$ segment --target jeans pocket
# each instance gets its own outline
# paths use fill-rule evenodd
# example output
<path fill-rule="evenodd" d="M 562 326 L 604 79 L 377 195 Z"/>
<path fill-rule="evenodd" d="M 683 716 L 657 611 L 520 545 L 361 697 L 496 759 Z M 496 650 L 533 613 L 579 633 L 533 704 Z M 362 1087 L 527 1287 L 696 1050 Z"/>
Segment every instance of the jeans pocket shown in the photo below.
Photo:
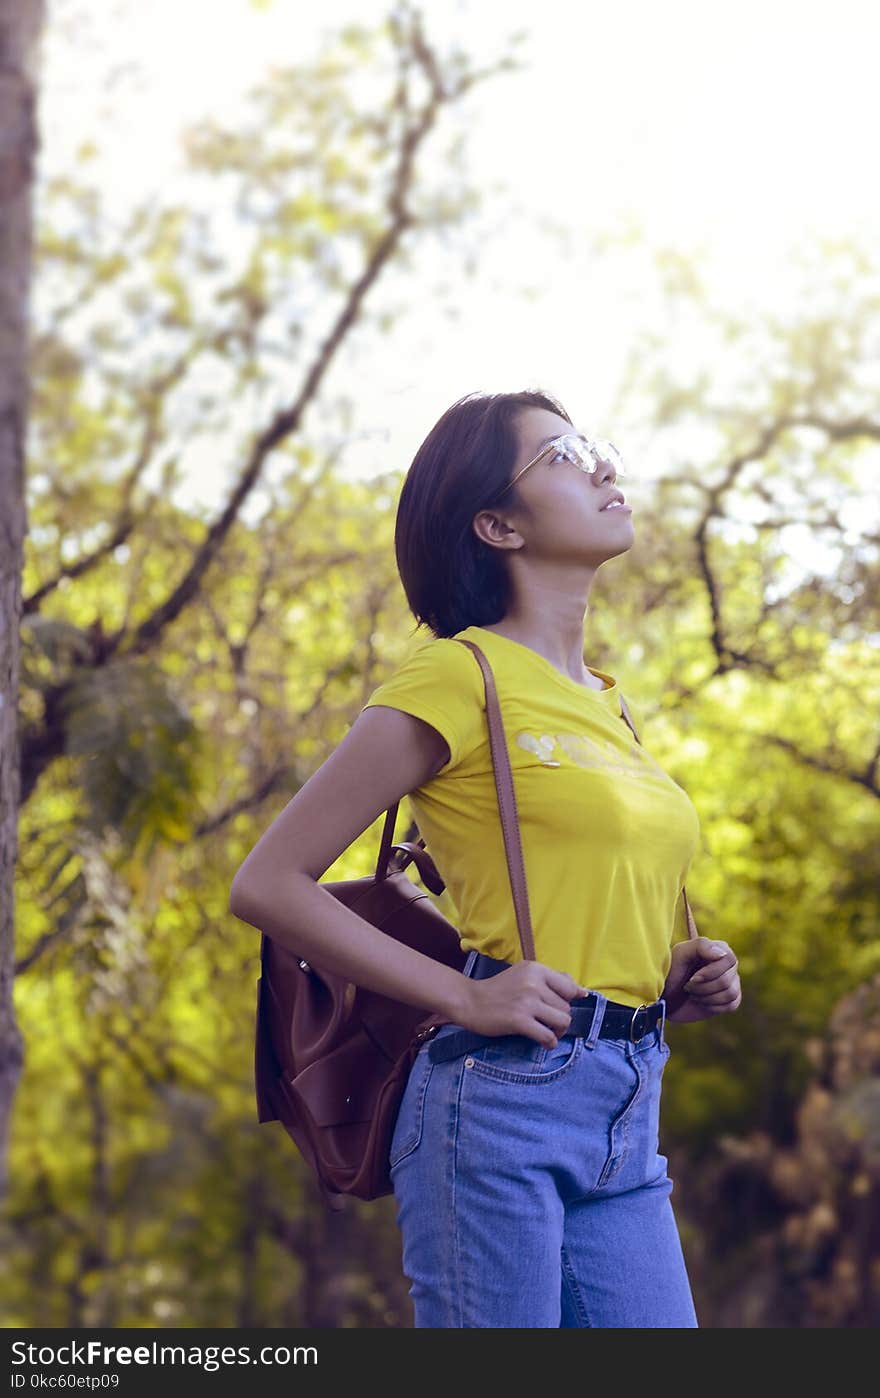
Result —
<path fill-rule="evenodd" d="M 423 1123 L 425 1095 L 434 1065 L 429 1057 L 426 1043 L 418 1052 L 413 1062 L 401 1100 L 389 1150 L 389 1168 L 393 1168 L 402 1159 L 413 1152 L 420 1143 Z"/>
<path fill-rule="evenodd" d="M 506 1035 L 498 1038 L 472 1052 L 468 1060 L 473 1071 L 480 1075 L 502 1081 L 539 1085 L 555 1082 L 571 1069 L 580 1056 L 584 1043 L 583 1036 L 567 1036 L 560 1038 L 554 1047 L 545 1046 L 523 1035 Z"/>

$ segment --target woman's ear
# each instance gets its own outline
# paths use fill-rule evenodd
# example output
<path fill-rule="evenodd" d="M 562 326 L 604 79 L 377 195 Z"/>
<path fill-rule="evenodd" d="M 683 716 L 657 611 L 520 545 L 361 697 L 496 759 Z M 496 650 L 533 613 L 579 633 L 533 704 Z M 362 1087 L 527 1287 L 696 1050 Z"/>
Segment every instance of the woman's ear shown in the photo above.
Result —
<path fill-rule="evenodd" d="M 483 509 L 476 514 L 472 522 L 473 533 L 482 541 L 494 547 L 519 548 L 525 541 L 516 527 L 495 510 Z"/>

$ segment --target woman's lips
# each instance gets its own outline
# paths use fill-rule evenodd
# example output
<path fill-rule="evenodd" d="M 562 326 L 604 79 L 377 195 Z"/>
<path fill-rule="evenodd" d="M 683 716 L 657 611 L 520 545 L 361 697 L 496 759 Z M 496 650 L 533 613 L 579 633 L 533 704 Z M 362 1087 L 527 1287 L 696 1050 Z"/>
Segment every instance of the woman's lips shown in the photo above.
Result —
<path fill-rule="evenodd" d="M 632 514 L 632 507 L 627 504 L 614 504 L 603 507 L 600 513 L 609 513 Z"/>

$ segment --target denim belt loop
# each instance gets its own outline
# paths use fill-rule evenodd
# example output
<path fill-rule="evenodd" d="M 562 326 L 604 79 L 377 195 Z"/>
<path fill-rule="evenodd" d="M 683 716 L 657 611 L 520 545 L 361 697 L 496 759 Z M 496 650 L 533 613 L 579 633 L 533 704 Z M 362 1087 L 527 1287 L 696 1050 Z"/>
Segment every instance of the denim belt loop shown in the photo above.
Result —
<path fill-rule="evenodd" d="M 589 1050 L 594 1048 L 600 1032 L 604 1018 L 607 1001 L 607 997 L 598 992 L 589 992 L 595 999 L 594 1011 L 589 1031 L 584 1037 L 584 1047 Z"/>
<path fill-rule="evenodd" d="M 665 1043 L 666 1004 L 665 998 L 661 997 L 658 1002 L 661 1007 L 661 1017 L 658 1026 L 660 1033 L 659 1040 L 661 1044 Z"/>

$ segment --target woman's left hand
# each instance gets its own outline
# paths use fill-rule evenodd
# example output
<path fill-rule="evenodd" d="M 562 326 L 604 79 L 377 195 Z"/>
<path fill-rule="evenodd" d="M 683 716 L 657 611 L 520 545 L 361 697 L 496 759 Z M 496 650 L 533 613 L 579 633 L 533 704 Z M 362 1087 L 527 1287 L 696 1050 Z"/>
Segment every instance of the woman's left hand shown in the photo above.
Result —
<path fill-rule="evenodd" d="M 726 942 L 699 936 L 673 945 L 671 965 L 662 994 L 667 1004 L 667 1020 L 679 1023 L 693 1022 L 739 1009 L 742 998 L 737 958 Z"/>

